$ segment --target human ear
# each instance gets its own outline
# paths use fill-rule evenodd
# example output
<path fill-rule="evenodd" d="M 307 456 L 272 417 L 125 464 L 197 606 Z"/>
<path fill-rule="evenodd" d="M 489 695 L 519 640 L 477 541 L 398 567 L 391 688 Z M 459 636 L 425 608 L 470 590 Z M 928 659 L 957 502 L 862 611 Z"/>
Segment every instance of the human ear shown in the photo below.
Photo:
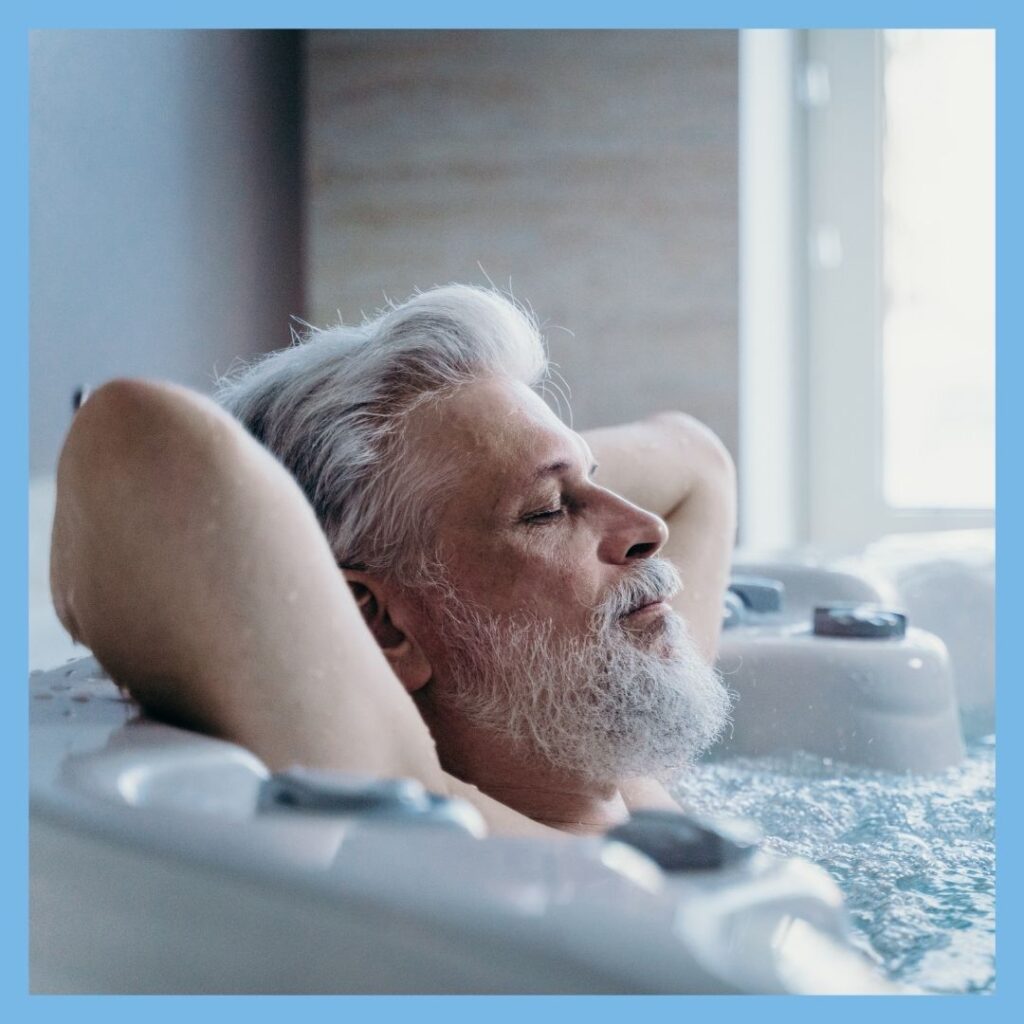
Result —
<path fill-rule="evenodd" d="M 408 692 L 414 692 L 426 684 L 432 676 L 432 669 L 423 649 L 415 638 L 413 617 L 409 606 L 395 592 L 395 588 L 375 575 L 358 570 L 342 569 L 343 574 L 366 624 L 395 673 Z"/>

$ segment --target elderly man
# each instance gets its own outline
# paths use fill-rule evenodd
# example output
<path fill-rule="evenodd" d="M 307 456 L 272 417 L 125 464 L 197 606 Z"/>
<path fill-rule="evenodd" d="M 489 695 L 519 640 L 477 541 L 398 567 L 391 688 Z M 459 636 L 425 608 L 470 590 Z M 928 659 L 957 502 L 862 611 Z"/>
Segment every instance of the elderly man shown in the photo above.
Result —
<path fill-rule="evenodd" d="M 495 832 L 602 832 L 639 806 L 672 804 L 660 783 L 681 772 L 722 730 L 729 700 L 713 668 L 735 518 L 734 468 L 720 441 L 690 417 L 675 413 L 582 435 L 569 430 L 540 398 L 547 365 L 535 324 L 496 292 L 452 285 L 418 295 L 358 327 L 315 332 L 304 343 L 265 358 L 221 385 L 221 405 L 171 385 L 119 380 L 102 387 L 79 411 L 60 458 L 51 586 L 62 623 L 152 715 L 245 744 L 274 769 L 299 764 L 318 769 L 417 778 L 435 792 L 470 799 Z"/>

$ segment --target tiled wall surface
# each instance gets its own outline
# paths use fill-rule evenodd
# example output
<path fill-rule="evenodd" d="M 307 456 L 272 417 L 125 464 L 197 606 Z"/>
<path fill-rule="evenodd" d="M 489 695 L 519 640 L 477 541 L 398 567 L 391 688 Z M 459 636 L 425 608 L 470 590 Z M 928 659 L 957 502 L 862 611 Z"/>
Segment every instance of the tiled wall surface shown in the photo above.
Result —
<path fill-rule="evenodd" d="M 318 325 L 335 320 L 339 311 L 348 322 L 416 289 L 454 280 L 485 284 L 481 266 L 497 285 L 528 301 L 547 326 L 551 354 L 572 386 L 575 424 L 586 429 L 665 408 L 684 408 L 711 424 L 735 453 L 737 434 L 737 40 L 735 32 L 539 32 L 306 32 L 306 254 L 307 316 Z"/>

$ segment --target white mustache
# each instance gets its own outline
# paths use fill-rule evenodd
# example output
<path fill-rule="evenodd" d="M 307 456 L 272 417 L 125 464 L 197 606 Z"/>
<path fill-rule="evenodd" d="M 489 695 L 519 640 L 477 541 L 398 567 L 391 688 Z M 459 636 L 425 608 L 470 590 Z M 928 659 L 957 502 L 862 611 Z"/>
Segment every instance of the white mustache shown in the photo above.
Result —
<path fill-rule="evenodd" d="M 615 586 L 594 612 L 594 623 L 596 628 L 606 628 L 625 615 L 645 605 L 661 600 L 669 600 L 682 590 L 682 581 L 674 565 L 665 558 L 650 558 L 639 561 L 631 574 Z"/>

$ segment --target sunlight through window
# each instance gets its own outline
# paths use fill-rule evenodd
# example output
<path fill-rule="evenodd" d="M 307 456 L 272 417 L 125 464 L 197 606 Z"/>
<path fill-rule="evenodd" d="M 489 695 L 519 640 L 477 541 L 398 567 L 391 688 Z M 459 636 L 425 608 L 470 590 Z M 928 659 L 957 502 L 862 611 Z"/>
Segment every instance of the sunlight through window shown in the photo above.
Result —
<path fill-rule="evenodd" d="M 885 130 L 883 155 L 884 315 L 882 365 L 884 388 L 884 495 L 893 508 L 992 508 L 995 488 L 994 355 L 995 344 L 994 246 L 995 181 L 994 32 L 979 30 L 901 30 L 885 32 Z"/>

